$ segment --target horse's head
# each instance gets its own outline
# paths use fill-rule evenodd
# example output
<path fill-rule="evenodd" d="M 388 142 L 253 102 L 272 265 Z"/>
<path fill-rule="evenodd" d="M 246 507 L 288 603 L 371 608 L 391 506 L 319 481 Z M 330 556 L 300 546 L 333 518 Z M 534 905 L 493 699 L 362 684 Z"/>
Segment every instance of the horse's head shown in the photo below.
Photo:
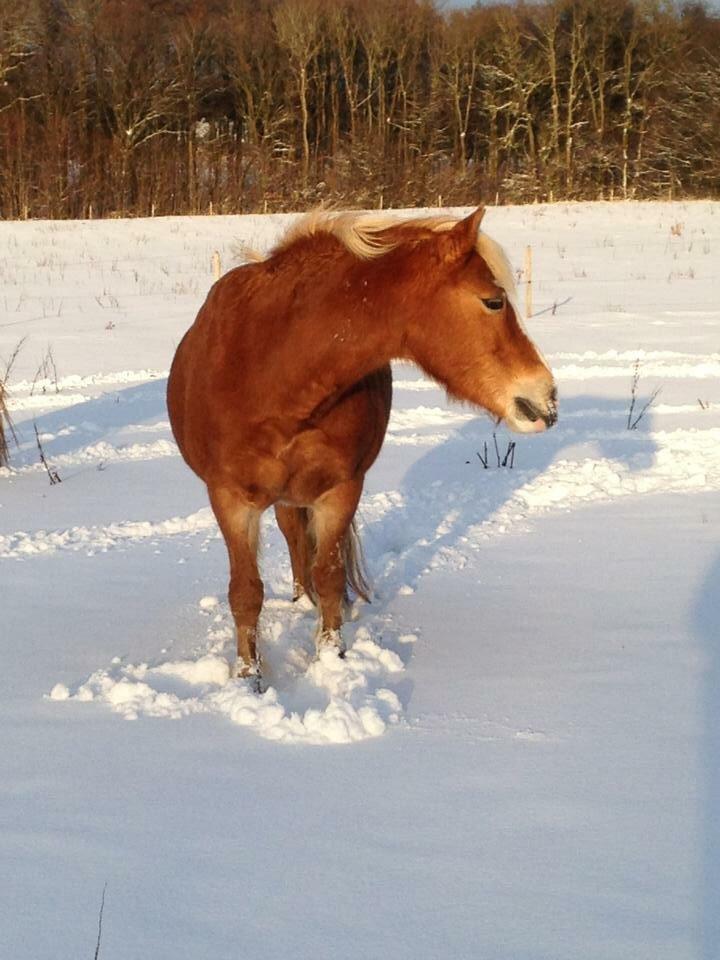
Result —
<path fill-rule="evenodd" d="M 445 386 L 450 394 L 484 408 L 518 432 L 540 432 L 553 425 L 557 419 L 557 395 L 552 373 L 521 325 L 515 304 L 515 291 L 511 268 L 501 248 L 479 229 L 484 210 L 480 208 L 470 216 L 447 229 L 438 230 L 433 238 L 415 246 L 415 256 L 430 258 L 417 268 L 423 300 L 407 323 L 406 344 L 411 358 Z"/>

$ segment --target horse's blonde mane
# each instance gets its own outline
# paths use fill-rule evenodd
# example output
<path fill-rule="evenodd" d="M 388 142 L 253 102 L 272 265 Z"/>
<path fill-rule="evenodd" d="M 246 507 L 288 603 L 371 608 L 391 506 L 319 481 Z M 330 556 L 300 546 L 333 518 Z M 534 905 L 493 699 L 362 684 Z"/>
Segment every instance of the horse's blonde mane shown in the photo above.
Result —
<path fill-rule="evenodd" d="M 298 218 L 284 235 L 278 245 L 273 248 L 272 254 L 283 251 L 302 239 L 320 234 L 328 234 L 334 236 L 352 253 L 360 259 L 371 259 L 382 256 L 390 251 L 396 244 L 387 238 L 380 237 L 381 232 L 405 222 L 386 214 L 366 214 L 354 212 L 343 212 L 339 213 L 316 210 Z"/>
<path fill-rule="evenodd" d="M 285 250 L 303 238 L 323 234 L 331 234 L 354 255 L 361 259 L 372 259 L 381 257 L 395 248 L 399 242 L 396 231 L 405 229 L 426 230 L 435 233 L 448 231 L 454 228 L 462 218 L 445 215 L 422 217 L 399 218 L 390 214 L 369 214 L 353 212 L 338 213 L 316 210 L 301 217 L 290 227 L 277 246 L 273 247 L 272 254 Z M 516 298 L 516 291 L 512 267 L 503 248 L 494 240 L 482 231 L 478 231 L 476 250 L 486 263 L 496 282 L 513 302 Z M 394 231 L 383 237 L 385 231 Z"/>

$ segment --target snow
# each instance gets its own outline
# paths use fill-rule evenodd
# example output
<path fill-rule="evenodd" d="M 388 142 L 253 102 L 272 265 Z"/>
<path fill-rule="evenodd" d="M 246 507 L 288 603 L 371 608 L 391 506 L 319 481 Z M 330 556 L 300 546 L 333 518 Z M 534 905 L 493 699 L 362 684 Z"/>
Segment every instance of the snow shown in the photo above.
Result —
<path fill-rule="evenodd" d="M 269 516 L 264 527 L 262 640 L 270 687 L 260 695 L 228 674 L 234 636 L 225 598 L 228 562 L 204 490 L 176 454 L 163 401 L 171 355 L 210 285 L 213 250 L 228 268 L 236 242 L 267 249 L 291 216 L 0 224 L 0 360 L 26 335 L 10 375 L 10 405 L 19 441 L 9 469 L 0 470 L 0 564 L 3 673 L 0 689 L 2 856 L 7 880 L 0 902 L 0 956 L 92 955 L 102 888 L 107 883 L 100 958 L 194 958 L 492 958 L 496 960 L 713 960 L 720 955 L 720 761 L 720 555 L 720 417 L 717 286 L 720 203 L 694 202 L 490 208 L 484 226 L 522 264 L 525 244 L 533 245 L 535 315 L 526 324 L 558 377 L 562 405 L 558 427 L 538 438 L 496 433 L 500 459 L 515 439 L 514 467 L 498 467 L 492 425 L 406 365 L 397 365 L 393 414 L 382 455 L 369 475 L 358 520 L 377 595 L 351 612 L 344 661 L 328 650 L 314 659 L 314 610 L 291 602 L 290 570 L 283 541 Z M 636 414 L 657 386 L 663 390 L 633 431 L 626 426 L 635 363 L 640 373 Z M 34 423 L 50 466 L 63 482 L 52 486 L 39 460 Z"/>
<path fill-rule="evenodd" d="M 397 723 L 402 709 L 396 693 L 372 681 L 403 670 L 403 663 L 397 655 L 373 642 L 365 628 L 357 630 L 353 647 L 341 661 L 332 650 L 324 650 L 316 660 L 306 655 L 299 658 L 304 676 L 295 685 L 304 688 L 305 697 L 315 688 L 328 700 L 319 707 L 307 707 L 301 713 L 280 702 L 277 690 L 271 687 L 258 696 L 244 681 L 230 680 L 228 657 L 213 651 L 226 649 L 232 644 L 233 633 L 228 620 L 222 628 L 213 626 L 211 652 L 191 660 L 163 661 L 156 665 L 114 663 L 111 668 L 97 671 L 72 694 L 64 684 L 56 684 L 50 692 L 50 700 L 101 701 L 126 719 L 134 720 L 141 716 L 175 719 L 195 713 L 208 713 L 222 716 L 239 725 L 253 728 L 257 734 L 270 740 L 316 744 L 344 744 L 383 734 L 387 723 Z M 167 680 L 178 681 L 173 689 L 167 689 Z M 293 700 L 292 696 L 285 690 L 284 700 Z"/>

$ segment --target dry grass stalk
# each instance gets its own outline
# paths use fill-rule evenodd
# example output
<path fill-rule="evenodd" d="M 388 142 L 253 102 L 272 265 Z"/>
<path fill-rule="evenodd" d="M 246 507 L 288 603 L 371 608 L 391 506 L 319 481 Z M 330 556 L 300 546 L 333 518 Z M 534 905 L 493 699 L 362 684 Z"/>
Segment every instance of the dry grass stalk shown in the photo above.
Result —
<path fill-rule="evenodd" d="M 7 411 L 6 394 L 4 383 L 0 380 L 0 467 L 7 466 L 9 458 L 9 450 L 5 430 L 6 423 L 10 426 L 9 416 Z"/>
<path fill-rule="evenodd" d="M 45 469 L 51 485 L 55 485 L 62 482 L 57 471 L 49 466 L 44 451 L 41 441 L 39 431 L 36 423 L 34 423 L 34 430 L 41 463 Z"/>
<path fill-rule="evenodd" d="M 23 347 L 27 337 L 23 337 L 17 343 L 0 377 L 0 467 L 7 466 L 9 461 L 9 446 L 8 439 L 10 435 L 17 445 L 17 439 L 8 410 L 8 399 L 6 386 L 11 372 L 19 354 Z"/>
<path fill-rule="evenodd" d="M 634 416 L 635 411 L 638 400 L 638 391 L 640 376 L 640 359 L 635 360 L 633 376 L 631 387 L 631 397 L 627 420 L 627 430 L 635 430 L 646 413 L 655 402 L 662 389 L 661 386 L 656 387 L 638 414 Z"/>

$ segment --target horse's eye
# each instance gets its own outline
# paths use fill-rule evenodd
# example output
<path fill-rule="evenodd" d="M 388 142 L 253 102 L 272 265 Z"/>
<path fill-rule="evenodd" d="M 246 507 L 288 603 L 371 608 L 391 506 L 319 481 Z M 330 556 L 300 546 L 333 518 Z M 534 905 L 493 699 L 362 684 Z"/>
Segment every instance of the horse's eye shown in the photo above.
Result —
<path fill-rule="evenodd" d="M 490 299 L 481 298 L 483 303 L 489 310 L 493 311 L 497 311 L 501 310 L 504 305 L 504 298 L 499 297 L 497 298 L 488 298 Z"/>

